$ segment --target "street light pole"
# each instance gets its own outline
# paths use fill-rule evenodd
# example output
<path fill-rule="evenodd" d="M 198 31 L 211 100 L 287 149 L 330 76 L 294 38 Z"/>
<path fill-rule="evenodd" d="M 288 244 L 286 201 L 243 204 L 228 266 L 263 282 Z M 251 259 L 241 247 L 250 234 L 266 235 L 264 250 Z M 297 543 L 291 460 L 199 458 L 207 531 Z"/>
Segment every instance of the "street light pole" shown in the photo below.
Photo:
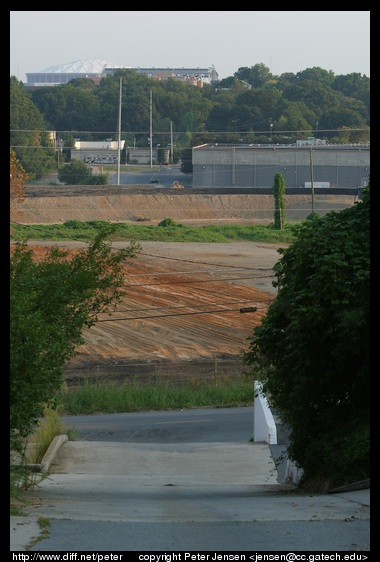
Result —
<path fill-rule="evenodd" d="M 170 160 L 170 164 L 173 164 L 173 136 L 172 121 L 170 121 L 170 143 L 171 149 Z"/>
<path fill-rule="evenodd" d="M 314 179 L 313 170 L 312 151 L 312 146 L 310 146 L 310 164 L 311 182 L 311 186 L 312 204 L 312 213 L 314 213 Z"/>
<path fill-rule="evenodd" d="M 152 130 L 152 90 L 150 90 L 150 168 L 152 168 L 153 145 Z"/>
<path fill-rule="evenodd" d="M 117 185 L 120 185 L 120 159 L 121 153 L 120 149 L 121 137 L 121 110 L 122 88 L 122 77 L 120 77 L 120 82 L 119 103 L 119 107 L 118 128 L 118 151 L 117 172 Z"/>

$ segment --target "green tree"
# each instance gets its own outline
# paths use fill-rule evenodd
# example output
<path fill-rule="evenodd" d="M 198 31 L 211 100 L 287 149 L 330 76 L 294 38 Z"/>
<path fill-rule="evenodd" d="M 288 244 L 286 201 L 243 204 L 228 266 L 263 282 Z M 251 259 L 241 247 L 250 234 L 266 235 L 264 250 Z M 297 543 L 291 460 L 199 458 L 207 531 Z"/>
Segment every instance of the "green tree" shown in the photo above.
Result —
<path fill-rule="evenodd" d="M 92 174 L 91 168 L 81 161 L 80 160 L 72 159 L 70 164 L 66 164 L 58 170 L 58 180 L 62 183 L 69 185 L 76 185 L 81 184 L 88 185 Z"/>
<path fill-rule="evenodd" d="M 284 200 L 285 190 L 285 181 L 283 176 L 280 172 L 274 175 L 274 184 L 273 189 L 275 202 L 274 219 L 274 228 L 278 230 L 282 230 L 284 226 L 285 216 L 285 204 Z"/>
<path fill-rule="evenodd" d="M 290 102 L 284 99 L 281 105 L 281 109 L 275 124 L 276 130 L 277 132 L 282 130 L 286 132 L 287 137 L 294 141 L 309 136 L 313 136 L 313 131 L 317 118 L 314 112 L 310 111 L 304 102 Z"/>
<path fill-rule="evenodd" d="M 310 80 L 320 84 L 326 87 L 331 87 L 335 79 L 335 73 L 331 70 L 328 71 L 319 67 L 314 67 L 312 68 L 308 68 L 304 70 L 297 73 L 296 77 L 296 81 L 301 82 Z"/>
<path fill-rule="evenodd" d="M 368 142 L 369 138 L 369 129 L 367 125 L 369 118 L 365 104 L 357 99 L 345 97 L 343 102 L 335 107 L 329 108 L 320 115 L 319 123 L 319 127 L 326 130 L 343 130 L 348 139 L 343 141 L 349 143 L 354 142 Z M 338 141 L 334 140 L 330 135 L 331 142 L 342 142 L 342 140 Z M 344 127 L 341 127 L 341 123 L 344 123 Z"/>
<path fill-rule="evenodd" d="M 195 133 L 210 131 L 206 142 L 238 142 L 239 137 L 250 143 L 251 131 L 256 133 L 255 142 L 268 143 L 269 118 L 273 124 L 273 131 L 284 131 L 288 137 L 296 129 L 305 137 L 317 127 L 325 139 L 332 142 L 334 135 L 330 129 L 357 128 L 362 120 L 369 128 L 370 98 L 370 81 L 368 77 L 354 74 L 336 77 L 333 72 L 314 67 L 294 74 L 288 73 L 274 77 L 266 65 L 259 63 L 252 67 L 240 67 L 235 75 L 218 82 L 198 88 L 171 78 L 159 81 L 130 69 L 117 70 L 114 76 L 103 77 L 98 85 L 87 79 L 75 79 L 63 86 L 36 88 L 28 92 L 15 77 L 11 77 L 11 118 L 16 124 L 10 128 L 18 132 L 29 131 L 23 138 L 12 141 L 11 145 L 19 148 L 36 144 L 29 139 L 30 131 L 57 130 L 62 141 L 69 132 L 83 141 L 109 137 L 109 131 L 117 131 L 120 91 L 120 76 L 123 82 L 121 110 L 122 137 L 129 145 L 136 140 L 142 147 L 147 145 L 150 111 L 150 91 L 152 91 L 152 107 L 153 129 L 157 134 L 174 132 L 176 151 L 188 146 L 187 138 Z M 22 148 L 29 156 L 28 164 L 17 154 L 26 171 L 30 173 L 29 165 L 39 168 L 45 161 L 39 162 L 42 154 L 51 156 L 50 152 Z M 44 126 L 28 124 L 30 118 L 37 122 L 41 114 L 44 119 Z M 321 130 L 321 121 L 325 122 L 325 135 Z M 349 142 L 358 142 L 357 137 L 350 136 Z M 334 122 L 333 127 L 328 126 L 328 121 Z M 274 142 L 282 142 L 280 137 Z"/>
<path fill-rule="evenodd" d="M 303 102 L 307 105 L 308 109 L 314 112 L 318 119 L 323 111 L 330 107 L 338 106 L 342 102 L 342 98 L 341 94 L 330 87 L 324 84 L 323 85 L 314 79 L 308 78 L 286 85 L 282 93 L 283 97 L 289 101 L 296 102 Z"/>
<path fill-rule="evenodd" d="M 269 68 L 265 65 L 263 63 L 259 63 L 249 68 L 247 67 L 243 67 L 239 68 L 237 72 L 233 75 L 240 80 L 246 81 L 252 86 L 256 88 L 264 86 L 266 82 L 272 79 L 272 75 Z"/>
<path fill-rule="evenodd" d="M 370 336 L 370 205 L 369 186 L 363 194 L 363 201 L 339 212 L 331 212 L 322 217 L 315 215 L 295 229 L 296 239 L 288 248 L 279 251 L 282 256 L 274 268 L 278 294 L 259 326 L 254 328 L 244 360 L 251 368 L 251 373 L 262 382 L 264 392 L 273 406 L 279 410 L 282 419 L 289 429 L 288 457 L 304 470 L 303 484 L 320 481 L 335 486 L 355 482 L 369 477 L 370 462 L 369 458 Z"/>
<path fill-rule="evenodd" d="M 29 179 L 36 179 L 55 169 L 55 160 L 53 143 L 50 139 L 47 130 L 47 126 L 43 115 L 30 99 L 23 86 L 22 82 L 18 81 L 15 77 L 11 77 L 10 82 L 10 145 L 13 149 L 16 157 L 25 171 L 28 175 Z"/>
<path fill-rule="evenodd" d="M 365 75 L 362 75 L 358 73 L 351 73 L 351 74 L 336 76 L 336 77 L 332 85 L 333 89 L 339 91 L 348 97 L 355 98 L 364 102 L 368 110 L 368 116 L 370 112 L 370 78 Z M 369 125 L 369 120 L 367 124 Z"/>
<path fill-rule="evenodd" d="M 53 404 L 64 380 L 64 363 L 75 355 L 76 348 L 84 342 L 82 332 L 85 327 L 90 328 L 97 320 L 99 313 L 112 312 L 120 301 L 124 279 L 122 268 L 125 257 L 135 257 L 141 250 L 140 246 L 133 242 L 123 250 L 114 252 L 104 239 L 113 231 L 111 227 L 101 231 L 87 249 L 71 254 L 67 251 L 54 246 L 41 261 L 33 259 L 33 251 L 23 242 L 18 241 L 11 255 L 10 280 L 10 415 L 11 449 L 19 449 L 22 440 L 33 432 L 46 404 Z"/>
<path fill-rule="evenodd" d="M 192 150 L 191 148 L 187 148 L 182 151 L 181 156 L 181 162 L 180 169 L 182 173 L 188 174 L 192 174 L 193 170 L 192 157 Z"/>
<path fill-rule="evenodd" d="M 68 83 L 54 88 L 49 87 L 39 88 L 35 88 L 30 94 L 33 102 L 46 117 L 49 122 L 54 123 L 54 128 L 58 130 L 66 130 L 91 131 L 96 130 L 95 125 L 98 123 L 102 113 L 106 110 L 100 107 L 99 99 L 94 91 L 96 87 L 93 81 L 89 79 L 74 79 Z"/>
<path fill-rule="evenodd" d="M 70 164 L 66 164 L 58 170 L 58 181 L 67 185 L 106 185 L 108 182 L 108 176 L 105 174 L 93 175 L 90 167 L 80 160 L 72 159 Z"/>
<path fill-rule="evenodd" d="M 16 221 L 22 214 L 20 206 L 24 199 L 24 192 L 26 183 L 28 179 L 28 176 L 20 163 L 16 157 L 14 152 L 11 147 L 10 152 L 10 221 Z"/>

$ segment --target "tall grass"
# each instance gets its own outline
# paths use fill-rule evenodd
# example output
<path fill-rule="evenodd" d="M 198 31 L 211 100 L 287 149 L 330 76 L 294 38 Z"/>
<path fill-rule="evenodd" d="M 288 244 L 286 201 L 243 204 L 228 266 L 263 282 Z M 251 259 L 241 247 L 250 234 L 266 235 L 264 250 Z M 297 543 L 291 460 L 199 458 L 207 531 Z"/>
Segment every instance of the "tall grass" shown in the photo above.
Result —
<path fill-rule="evenodd" d="M 45 404 L 43 418 L 38 421 L 35 431 L 25 439 L 22 452 L 19 455 L 14 453 L 13 460 L 23 466 L 33 465 L 37 465 L 41 463 L 46 452 L 55 436 L 63 434 L 68 434 L 72 439 L 74 435 L 73 430 L 66 428 L 62 422 L 62 410 L 61 406 L 54 408 Z"/>
<path fill-rule="evenodd" d="M 204 407 L 230 407 L 248 405 L 253 404 L 253 384 L 252 379 L 242 377 L 241 379 L 232 381 L 227 379 L 217 385 L 206 383 L 191 383 L 179 387 L 168 386 L 164 384 L 118 383 L 93 383 L 85 382 L 64 392 L 61 397 L 62 412 L 67 415 L 132 412 L 155 410 L 165 410 Z"/>
<path fill-rule="evenodd" d="M 57 408 L 55 409 L 49 406 L 45 406 L 44 411 L 44 419 L 39 421 L 35 432 L 28 438 L 25 456 L 25 462 L 28 464 L 40 464 L 43 458 L 54 437 L 65 432 L 61 419 L 61 408 Z"/>
<path fill-rule="evenodd" d="M 69 438 L 73 439 L 75 435 L 74 429 L 67 428 L 62 424 L 60 408 L 53 408 L 46 405 L 44 409 L 44 417 L 39 421 L 35 432 L 28 437 L 25 441 L 23 451 L 18 455 L 13 452 L 11 453 L 10 474 L 10 515 L 25 515 L 23 508 L 28 503 L 27 491 L 36 487 L 48 475 L 37 471 L 32 467 L 37 467 L 42 461 L 45 454 L 54 438 L 61 434 L 68 434 Z"/>
<path fill-rule="evenodd" d="M 289 222 L 282 231 L 274 229 L 273 224 L 265 225 L 228 225 L 188 226 L 172 222 L 171 226 L 167 226 L 118 223 L 114 225 L 115 233 L 110 236 L 110 241 L 154 241 L 223 243 L 242 240 L 246 241 L 289 244 L 294 240 L 293 227 Z M 70 220 L 63 224 L 47 225 L 25 225 L 17 224 L 12 226 L 12 234 L 14 238 L 22 237 L 31 240 L 49 240 L 53 241 L 72 240 L 91 241 L 100 229 L 110 224 L 105 221 L 84 221 Z"/>

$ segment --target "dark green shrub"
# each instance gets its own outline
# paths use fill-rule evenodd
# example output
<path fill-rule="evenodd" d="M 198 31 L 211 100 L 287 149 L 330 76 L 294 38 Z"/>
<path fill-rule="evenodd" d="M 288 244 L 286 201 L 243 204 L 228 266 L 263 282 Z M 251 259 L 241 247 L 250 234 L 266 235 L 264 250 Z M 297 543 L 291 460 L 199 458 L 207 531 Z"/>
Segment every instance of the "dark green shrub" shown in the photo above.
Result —
<path fill-rule="evenodd" d="M 169 227 L 173 227 L 177 226 L 176 222 L 172 219 L 170 218 L 164 218 L 158 225 L 158 226 Z"/>
<path fill-rule="evenodd" d="M 290 430 L 288 456 L 304 470 L 304 480 L 321 477 L 337 486 L 369 476 L 369 439 L 370 375 L 370 200 L 368 187 L 363 196 L 363 201 L 339 212 L 331 212 L 322 217 L 315 214 L 294 229 L 295 241 L 286 249 L 280 249 L 281 258 L 274 267 L 276 281 L 272 284 L 279 290 L 276 299 L 269 307 L 259 326 L 254 328 L 248 351 L 243 358 L 251 367 L 251 374 L 262 381 L 264 393 L 270 397 L 271 403 L 280 413 L 282 420 Z"/>

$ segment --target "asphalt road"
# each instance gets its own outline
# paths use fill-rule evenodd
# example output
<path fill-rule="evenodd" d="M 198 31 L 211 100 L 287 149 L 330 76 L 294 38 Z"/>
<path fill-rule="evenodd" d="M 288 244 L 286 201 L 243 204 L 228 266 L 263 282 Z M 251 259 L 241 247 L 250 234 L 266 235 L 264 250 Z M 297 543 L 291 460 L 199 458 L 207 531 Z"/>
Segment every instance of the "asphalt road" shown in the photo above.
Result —
<path fill-rule="evenodd" d="M 212 442 L 217 443 L 230 442 L 234 443 L 241 442 L 247 443 L 253 438 L 253 405 L 252 407 L 230 408 L 212 408 L 165 411 L 76 416 L 62 416 L 62 422 L 66 427 L 75 428 L 77 441 L 100 441 L 138 443 L 179 443 L 194 442 L 203 443 Z"/>
<path fill-rule="evenodd" d="M 188 188 L 192 186 L 192 175 L 183 174 L 180 170 L 179 166 L 173 166 L 154 167 L 149 171 L 129 171 L 128 167 L 123 167 L 120 173 L 120 184 L 123 185 L 148 184 L 152 180 L 160 180 L 162 188 L 171 188 L 173 181 L 178 180 L 181 184 L 185 184 Z M 109 185 L 117 184 L 117 171 L 115 172 L 109 172 Z M 103 166 L 103 173 L 107 173 L 107 167 Z M 154 188 L 157 185 L 152 184 Z"/>
<path fill-rule="evenodd" d="M 153 553 L 229 553 L 244 552 L 251 556 L 256 552 L 280 552 L 315 551 L 320 553 L 347 551 L 370 551 L 370 489 L 331 495 L 302 495 L 291 486 L 279 483 L 275 464 L 269 446 L 265 443 L 251 443 L 253 408 L 242 409 L 203 409 L 141 414 L 120 414 L 109 416 L 65 417 L 63 422 L 78 429 L 78 440 L 64 443 L 53 462 L 50 473 L 29 496 L 28 518 L 11 518 L 11 551 L 85 552 L 92 553 L 148 552 Z M 38 522 L 42 519 L 49 522 L 44 533 L 39 533 Z"/>

